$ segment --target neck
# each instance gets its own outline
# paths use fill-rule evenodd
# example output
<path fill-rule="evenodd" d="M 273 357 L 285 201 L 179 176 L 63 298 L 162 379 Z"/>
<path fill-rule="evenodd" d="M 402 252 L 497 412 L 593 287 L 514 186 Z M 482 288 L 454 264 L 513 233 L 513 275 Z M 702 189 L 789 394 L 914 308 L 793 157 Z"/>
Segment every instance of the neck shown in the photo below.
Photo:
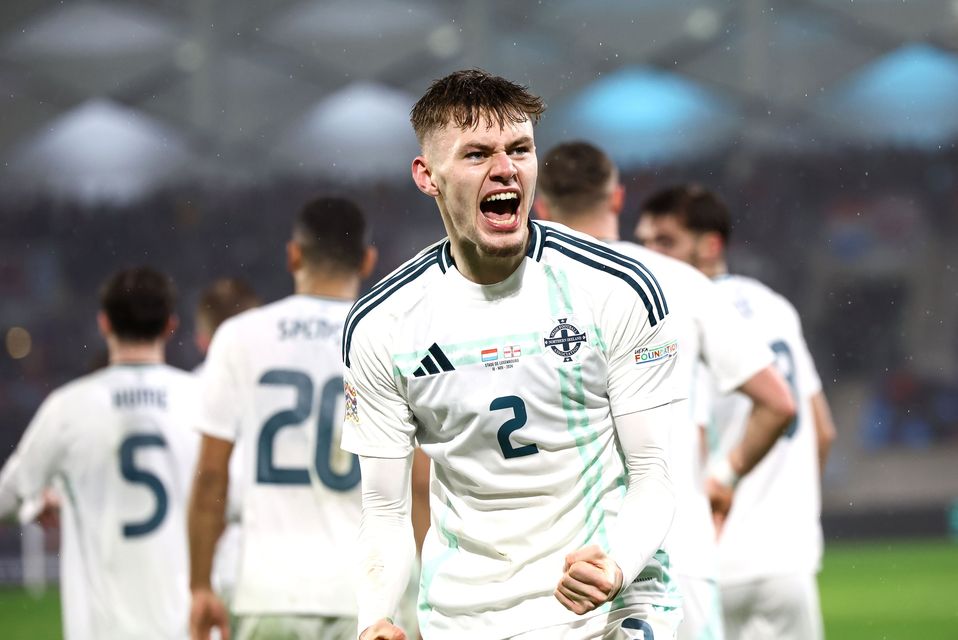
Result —
<path fill-rule="evenodd" d="M 566 214 L 557 210 L 554 220 L 559 223 L 603 241 L 610 242 L 619 240 L 618 215 L 604 207 L 593 210 L 581 211 Z"/>
<path fill-rule="evenodd" d="M 294 292 L 299 295 L 307 295 L 348 300 L 355 300 L 358 296 L 360 288 L 361 280 L 358 274 L 339 275 L 319 275 L 304 269 L 294 272 Z"/>
<path fill-rule="evenodd" d="M 500 257 L 481 253 L 475 245 L 462 246 L 452 243 L 451 250 L 456 267 L 462 276 L 471 281 L 483 285 L 489 285 L 502 282 L 515 272 L 525 257 L 525 248 L 517 255 Z"/>
<path fill-rule="evenodd" d="M 726 260 L 722 259 L 717 259 L 719 260 L 699 265 L 699 270 L 704 274 L 711 279 L 719 276 L 724 275 L 728 272 Z"/>
<path fill-rule="evenodd" d="M 159 364 L 165 361 L 164 351 L 165 341 L 161 340 L 138 342 L 123 341 L 111 336 L 107 341 L 110 365 L 121 364 Z"/>

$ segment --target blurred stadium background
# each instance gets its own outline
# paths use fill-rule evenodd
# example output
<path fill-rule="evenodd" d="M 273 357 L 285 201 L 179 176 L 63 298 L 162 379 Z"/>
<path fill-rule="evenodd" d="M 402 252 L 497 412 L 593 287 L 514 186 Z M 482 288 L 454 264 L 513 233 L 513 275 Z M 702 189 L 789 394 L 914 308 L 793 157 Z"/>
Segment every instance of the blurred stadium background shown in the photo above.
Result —
<path fill-rule="evenodd" d="M 53 388 L 87 371 L 105 356 L 94 324 L 96 286 L 120 266 L 149 262 L 173 274 L 180 288 L 183 326 L 168 355 L 172 364 L 189 368 L 199 362 L 190 331 L 198 291 L 217 276 L 249 279 L 266 300 L 290 292 L 282 251 L 292 214 L 310 194 L 329 192 L 356 197 L 373 219 L 382 273 L 444 232 L 433 204 L 413 188 L 408 167 L 417 147 L 407 120 L 409 108 L 431 80 L 460 67 L 479 66 L 529 85 L 550 104 L 537 133 L 539 152 L 570 138 L 587 138 L 608 150 L 622 166 L 629 195 L 622 235 L 630 237 L 640 197 L 664 183 L 692 178 L 720 191 L 736 213 L 731 267 L 769 282 L 798 306 L 841 433 L 824 479 L 824 519 L 828 548 L 823 583 L 824 607 L 831 637 L 944 638 L 958 637 L 958 547 L 947 542 L 958 529 L 958 0 L 742 0 L 721 3 L 689 0 L 490 2 L 314 0 L 158 0 L 94 1 L 6 0 L 0 4 L 0 404 L 0 460 L 8 456 L 41 400 Z M 56 541 L 8 524 L 0 532 L 0 584 L 56 579 Z M 20 601 L 21 591 L 0 590 L 4 626 L 56 600 Z M 887 621 L 894 609 L 931 623 L 921 634 Z M 24 567 L 21 548 L 32 544 L 48 550 L 46 565 Z M 862 588 L 873 606 L 855 609 Z M 48 637 L 26 630 L 8 637 Z M 925 571 L 910 584 L 905 570 Z"/>

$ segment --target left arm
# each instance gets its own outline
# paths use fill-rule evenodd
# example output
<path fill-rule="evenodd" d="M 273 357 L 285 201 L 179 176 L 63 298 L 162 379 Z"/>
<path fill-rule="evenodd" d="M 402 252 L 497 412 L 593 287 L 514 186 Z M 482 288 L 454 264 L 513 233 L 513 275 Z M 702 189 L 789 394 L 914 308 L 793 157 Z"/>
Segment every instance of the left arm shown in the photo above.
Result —
<path fill-rule="evenodd" d="M 668 466 L 671 403 L 657 407 L 620 416 L 615 419 L 617 436 L 623 453 L 628 474 L 628 488 L 610 542 L 610 551 L 606 555 L 597 545 L 580 549 L 567 556 L 563 574 L 554 596 L 568 609 L 580 615 L 592 610 L 615 597 L 624 586 L 632 583 L 660 547 L 671 525 L 676 506 Z"/>

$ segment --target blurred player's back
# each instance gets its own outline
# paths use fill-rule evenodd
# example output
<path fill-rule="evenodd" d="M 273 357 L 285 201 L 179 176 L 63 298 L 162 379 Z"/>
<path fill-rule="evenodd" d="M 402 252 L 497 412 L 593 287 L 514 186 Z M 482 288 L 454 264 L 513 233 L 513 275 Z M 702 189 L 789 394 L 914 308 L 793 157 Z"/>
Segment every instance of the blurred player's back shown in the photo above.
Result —
<path fill-rule="evenodd" d="M 721 574 L 723 585 L 752 580 L 760 576 L 794 573 L 812 574 L 818 570 L 822 552 L 822 534 L 820 524 L 820 494 L 816 437 L 811 398 L 821 390 L 821 383 L 803 337 L 799 317 L 793 306 L 783 297 L 756 280 L 738 275 L 724 275 L 714 281 L 751 323 L 755 332 L 761 334 L 776 354 L 777 366 L 791 385 L 797 408 L 797 416 L 772 450 L 738 486 L 733 505 L 719 541 Z M 744 428 L 750 402 L 738 393 L 720 398 L 716 405 L 714 419 L 722 428 L 719 450 L 724 450 Z"/>
<path fill-rule="evenodd" d="M 216 333 L 204 373 L 207 408 L 202 431 L 215 436 L 232 414 L 240 417 L 239 434 L 221 433 L 225 439 L 243 438 L 243 478 L 231 480 L 243 483 L 242 550 L 235 605 L 239 615 L 271 612 L 355 615 L 354 552 L 360 512 L 358 463 L 353 455 L 343 453 L 339 447 L 343 410 L 343 388 L 340 349 L 343 324 L 352 302 L 346 300 L 296 295 L 239 315 L 225 322 Z"/>
<path fill-rule="evenodd" d="M 187 588 L 188 573 L 184 514 L 198 437 L 189 428 L 197 407 L 195 379 L 188 374 L 162 364 L 147 365 L 116 365 L 73 382 L 51 396 L 47 419 L 58 425 L 58 439 L 62 454 L 60 477 L 66 490 L 62 516 L 64 565 L 82 569 L 79 579 L 75 574 L 68 583 L 83 593 L 64 592 L 65 608 L 78 596 L 87 604 L 88 633 L 80 632 L 81 625 L 65 620 L 68 638 L 186 638 Z"/>

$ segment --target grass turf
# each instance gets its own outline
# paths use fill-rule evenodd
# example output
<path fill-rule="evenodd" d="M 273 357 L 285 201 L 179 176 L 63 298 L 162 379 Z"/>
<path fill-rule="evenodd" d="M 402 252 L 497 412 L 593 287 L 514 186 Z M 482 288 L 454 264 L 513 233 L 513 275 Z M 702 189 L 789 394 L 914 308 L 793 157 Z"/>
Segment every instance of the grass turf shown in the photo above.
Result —
<path fill-rule="evenodd" d="M 958 637 L 958 544 L 945 541 L 884 541 L 873 543 L 835 543 L 827 545 L 823 569 L 819 581 L 827 637 L 836 640 L 953 640 Z"/>
<path fill-rule="evenodd" d="M 958 544 L 945 541 L 886 541 L 870 543 L 831 543 L 827 547 L 823 570 L 819 580 L 827 637 L 832 640 L 953 640 L 958 637 Z M 50 589 L 37 600 L 18 588 L 1 588 L 0 594 L 0 628 L 3 638 L 14 640 L 54 640 L 61 637 L 59 598 L 55 589 Z"/>

